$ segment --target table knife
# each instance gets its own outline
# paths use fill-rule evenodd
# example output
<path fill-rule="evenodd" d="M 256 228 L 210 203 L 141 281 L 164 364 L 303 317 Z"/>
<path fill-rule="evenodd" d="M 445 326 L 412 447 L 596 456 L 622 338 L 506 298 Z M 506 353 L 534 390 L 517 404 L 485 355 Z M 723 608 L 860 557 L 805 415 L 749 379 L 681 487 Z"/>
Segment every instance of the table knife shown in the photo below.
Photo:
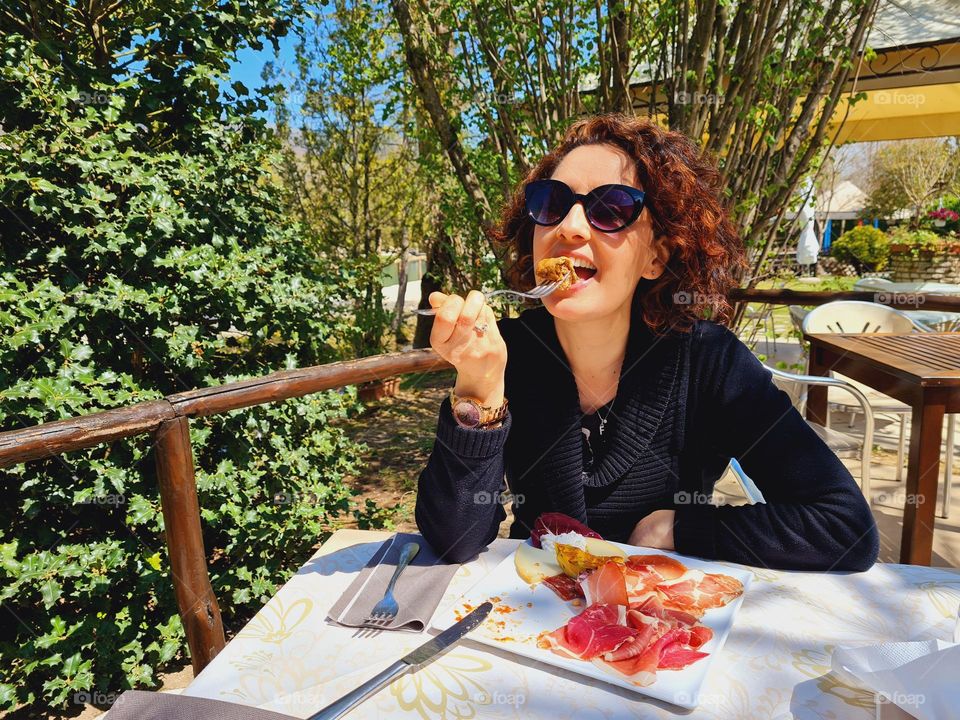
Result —
<path fill-rule="evenodd" d="M 431 639 L 352 691 L 310 716 L 307 720 L 334 720 L 343 716 L 356 706 L 405 673 L 415 671 L 429 663 L 483 622 L 492 610 L 492 603 L 484 602 L 458 622 Z"/>

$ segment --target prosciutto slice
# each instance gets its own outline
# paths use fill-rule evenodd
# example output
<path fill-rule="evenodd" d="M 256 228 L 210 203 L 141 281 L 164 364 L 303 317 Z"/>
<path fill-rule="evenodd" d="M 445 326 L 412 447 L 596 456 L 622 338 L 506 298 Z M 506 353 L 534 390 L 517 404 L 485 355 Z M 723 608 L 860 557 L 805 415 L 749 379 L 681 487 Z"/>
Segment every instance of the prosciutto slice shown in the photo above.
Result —
<path fill-rule="evenodd" d="M 595 604 L 588 607 L 562 627 L 546 636 L 546 645 L 552 650 L 585 660 L 589 660 L 600 655 L 613 652 L 631 638 L 637 635 L 637 631 L 624 623 L 626 607 L 607 604 Z"/>
<path fill-rule="evenodd" d="M 649 575 L 653 575 L 661 581 L 675 580 L 683 575 L 688 569 L 679 561 L 666 555 L 632 555 L 627 558 L 626 564 L 633 570 Z"/>
<path fill-rule="evenodd" d="M 632 611 L 638 611 L 646 615 L 659 618 L 672 624 L 679 624 L 689 626 L 696 624 L 699 619 L 697 615 L 692 613 L 670 607 L 665 607 L 658 595 L 651 595 L 639 603 L 630 604 Z"/>
<path fill-rule="evenodd" d="M 584 598 L 584 592 L 577 580 L 562 573 L 557 575 L 545 578 L 543 582 L 555 592 L 562 600 L 567 601 L 577 598 Z"/>
<path fill-rule="evenodd" d="M 657 670 L 673 670 L 685 667 L 708 655 L 699 649 L 712 638 L 712 630 L 698 623 L 687 625 L 670 616 L 663 618 L 621 605 L 598 603 L 589 606 L 565 625 L 541 636 L 538 646 L 566 657 L 587 660 L 627 677 L 638 685 L 647 685 L 655 680 Z"/>
<path fill-rule="evenodd" d="M 579 583 L 588 606 L 597 603 L 619 605 L 625 606 L 629 603 L 624 568 L 619 563 L 610 561 L 592 571 L 582 574 Z"/>
<path fill-rule="evenodd" d="M 684 577 L 672 583 L 664 583 L 657 585 L 657 591 L 661 594 L 665 607 L 688 612 L 701 618 L 705 610 L 722 607 L 743 593 L 743 586 L 737 579 L 721 574 L 707 574 L 693 575 L 689 577 Z"/>

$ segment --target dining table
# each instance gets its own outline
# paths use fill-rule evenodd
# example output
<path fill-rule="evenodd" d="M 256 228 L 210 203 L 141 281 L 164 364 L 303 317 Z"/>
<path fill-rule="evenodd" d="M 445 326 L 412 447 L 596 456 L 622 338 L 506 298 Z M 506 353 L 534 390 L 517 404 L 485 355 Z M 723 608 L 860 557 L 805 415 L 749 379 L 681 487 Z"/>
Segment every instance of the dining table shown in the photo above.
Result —
<path fill-rule="evenodd" d="M 911 406 L 912 414 L 900 559 L 902 563 L 929 565 L 932 558 L 933 540 L 944 414 L 960 412 L 960 332 L 935 333 L 804 334 L 810 344 L 809 375 L 826 376 L 835 371 Z M 824 426 L 827 419 L 827 387 L 810 386 L 807 399 L 806 418 Z"/>
<path fill-rule="evenodd" d="M 512 654 L 507 648 L 481 644 L 466 638 L 424 668 L 401 677 L 350 712 L 348 718 L 555 718 L 559 720 L 695 717 L 780 720 L 880 717 L 876 694 L 831 672 L 833 648 L 898 640 L 951 639 L 960 602 L 960 570 L 879 563 L 866 572 L 792 572 L 756 567 L 747 568 L 753 576 L 719 657 L 711 666 L 694 712 L 648 698 L 642 694 Z M 391 533 L 343 528 L 335 532 L 196 677 L 182 694 L 228 701 L 305 718 L 425 642 L 432 632 L 383 631 L 371 637 L 326 621 L 328 611 Z M 435 618 L 515 551 L 521 540 L 498 538 L 474 559 L 459 566 L 435 614 Z"/>

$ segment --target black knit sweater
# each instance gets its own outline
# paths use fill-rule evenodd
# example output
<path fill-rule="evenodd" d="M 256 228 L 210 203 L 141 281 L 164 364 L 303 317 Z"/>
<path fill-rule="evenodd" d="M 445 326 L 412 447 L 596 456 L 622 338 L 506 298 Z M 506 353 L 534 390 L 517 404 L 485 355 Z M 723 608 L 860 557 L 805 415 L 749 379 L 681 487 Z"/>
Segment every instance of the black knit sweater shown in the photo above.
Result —
<path fill-rule="evenodd" d="M 467 430 L 454 423 L 448 398 L 441 404 L 435 445 L 420 478 L 415 516 L 422 535 L 447 561 L 466 562 L 493 541 L 506 514 L 497 498 L 509 488 L 515 520 L 510 529 L 511 538 L 527 538 L 539 513 L 558 510 L 584 522 L 609 540 L 626 541 L 637 522 L 656 509 L 675 508 L 674 541 L 679 553 L 773 568 L 864 571 L 877 560 L 879 536 L 868 506 L 849 472 L 810 428 L 746 346 L 726 328 L 707 321 L 698 322 L 691 332 L 654 336 L 643 322 L 632 322 L 613 411 L 616 418 L 606 452 L 591 475 L 583 476 L 581 413 L 575 380 L 556 334 L 553 318 L 543 307 L 497 323 L 509 351 L 504 385 L 510 408 L 503 426 L 492 430 Z M 733 456 L 763 493 L 766 503 L 735 507 L 710 505 L 711 492 Z"/>

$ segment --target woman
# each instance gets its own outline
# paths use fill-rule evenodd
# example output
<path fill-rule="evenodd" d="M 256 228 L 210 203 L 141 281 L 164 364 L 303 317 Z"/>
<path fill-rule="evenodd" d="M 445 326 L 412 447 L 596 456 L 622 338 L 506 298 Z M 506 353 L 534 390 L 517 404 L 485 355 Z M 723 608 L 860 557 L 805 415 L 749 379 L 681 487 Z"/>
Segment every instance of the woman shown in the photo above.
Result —
<path fill-rule="evenodd" d="M 518 318 L 497 320 L 479 291 L 462 297 L 433 292 L 429 301 L 437 309 L 430 345 L 458 371 L 452 398 L 442 402 L 434 448 L 419 481 L 416 518 L 421 533 L 447 561 L 465 562 L 496 538 L 505 513 L 499 500 L 505 476 L 514 503 L 510 538 L 526 538 L 541 512 L 559 511 L 584 522 L 607 539 L 752 565 L 796 569 L 866 570 L 877 560 L 878 534 L 869 507 L 848 471 L 808 426 L 751 352 L 723 325 L 732 311 L 726 297 L 744 260 L 742 245 L 722 205 L 718 171 L 685 136 L 621 114 L 583 119 L 571 127 L 561 144 L 533 169 L 504 212 L 495 239 L 514 246 L 519 259 L 510 276 L 517 290 L 533 287 L 536 264 L 546 258 L 571 257 L 577 267 L 575 285 L 553 293 Z M 732 456 L 763 492 L 766 504 L 716 507 L 707 500 Z"/>

